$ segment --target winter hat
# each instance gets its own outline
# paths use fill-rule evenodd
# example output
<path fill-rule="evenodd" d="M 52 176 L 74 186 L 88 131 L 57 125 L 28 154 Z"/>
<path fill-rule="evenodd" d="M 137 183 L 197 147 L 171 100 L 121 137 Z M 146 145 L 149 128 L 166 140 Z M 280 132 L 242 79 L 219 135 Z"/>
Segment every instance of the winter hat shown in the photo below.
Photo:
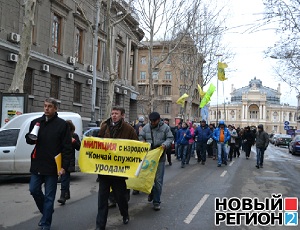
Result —
<path fill-rule="evenodd" d="M 157 112 L 153 112 L 149 114 L 149 120 L 156 120 L 160 119 L 160 114 Z"/>

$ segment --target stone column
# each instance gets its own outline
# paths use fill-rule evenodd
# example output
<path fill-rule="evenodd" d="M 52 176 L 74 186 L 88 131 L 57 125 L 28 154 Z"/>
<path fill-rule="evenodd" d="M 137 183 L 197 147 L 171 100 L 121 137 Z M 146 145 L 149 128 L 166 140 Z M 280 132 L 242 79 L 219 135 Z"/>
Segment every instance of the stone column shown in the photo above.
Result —
<path fill-rule="evenodd" d="M 259 108 L 259 120 L 262 119 L 262 105 L 260 105 Z"/>
<path fill-rule="evenodd" d="M 243 121 L 244 118 L 245 120 L 245 114 L 244 116 L 245 112 L 244 109 L 245 111 L 245 105 L 243 103 L 242 108 L 242 116 L 241 116 Z"/>

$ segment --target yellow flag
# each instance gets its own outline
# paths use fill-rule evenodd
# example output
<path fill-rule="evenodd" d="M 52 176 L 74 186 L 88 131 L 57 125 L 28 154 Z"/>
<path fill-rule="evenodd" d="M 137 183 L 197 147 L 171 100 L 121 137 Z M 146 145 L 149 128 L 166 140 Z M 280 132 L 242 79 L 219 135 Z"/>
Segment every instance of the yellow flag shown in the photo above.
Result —
<path fill-rule="evenodd" d="M 228 66 L 226 63 L 218 62 L 218 80 L 223 81 L 228 79 L 225 77 L 225 68 L 229 67 Z"/>
<path fill-rule="evenodd" d="M 210 101 L 211 97 L 215 91 L 216 87 L 211 83 L 208 90 L 205 95 L 203 99 L 202 99 L 200 104 L 199 107 L 202 108 Z"/>
<path fill-rule="evenodd" d="M 185 93 L 175 102 L 178 104 L 182 105 L 182 107 L 184 107 L 185 101 L 185 99 L 189 97 L 189 95 Z"/>
<path fill-rule="evenodd" d="M 201 100 L 203 98 L 206 93 L 207 92 L 204 92 L 199 84 L 198 85 L 198 90 Z"/>
<path fill-rule="evenodd" d="M 138 176 L 134 178 L 128 178 L 128 180 L 126 180 L 127 188 L 133 189 L 136 190 L 150 194 L 152 189 L 156 173 L 159 160 L 164 150 L 160 147 L 147 152 L 149 153 L 146 155 L 142 165 L 141 170 Z"/>

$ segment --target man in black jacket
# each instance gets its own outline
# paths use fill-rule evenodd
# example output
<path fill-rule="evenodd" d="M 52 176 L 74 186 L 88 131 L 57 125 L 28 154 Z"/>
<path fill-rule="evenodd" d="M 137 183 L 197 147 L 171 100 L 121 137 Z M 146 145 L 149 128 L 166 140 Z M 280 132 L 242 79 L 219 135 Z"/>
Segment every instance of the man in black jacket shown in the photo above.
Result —
<path fill-rule="evenodd" d="M 263 167 L 264 153 L 268 146 L 269 142 L 269 135 L 265 132 L 262 124 L 259 124 L 258 126 L 258 130 L 256 133 L 256 144 L 257 162 L 256 166 L 257 168 L 261 167 L 261 168 Z"/>
<path fill-rule="evenodd" d="M 72 150 L 72 145 L 70 131 L 66 121 L 58 117 L 57 111 L 58 107 L 58 104 L 56 100 L 48 98 L 44 102 L 44 114 L 43 116 L 33 120 L 30 125 L 29 131 L 25 136 L 27 144 L 34 145 L 35 146 L 31 154 L 31 168 L 30 166 L 31 177 L 29 187 L 30 192 L 33 197 L 38 208 L 42 214 L 42 218 L 38 224 L 44 230 L 50 229 L 52 220 L 52 214 L 54 211 L 54 203 L 57 187 L 58 175 L 62 175 L 69 166 L 70 157 Z M 60 152 L 62 156 L 62 167 L 58 173 L 58 171 L 55 158 Z M 37 139 L 32 139 L 31 132 L 35 126 L 40 126 L 37 135 L 36 134 Z M 42 191 L 42 184 L 45 183 L 45 195 Z"/>

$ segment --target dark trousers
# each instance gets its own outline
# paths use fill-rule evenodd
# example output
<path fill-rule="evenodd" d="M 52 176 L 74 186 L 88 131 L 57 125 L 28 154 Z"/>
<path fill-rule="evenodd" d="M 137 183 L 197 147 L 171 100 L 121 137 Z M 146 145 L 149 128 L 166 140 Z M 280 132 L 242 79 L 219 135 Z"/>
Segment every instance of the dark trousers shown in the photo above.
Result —
<path fill-rule="evenodd" d="M 128 215 L 128 211 L 127 190 L 125 178 L 116 177 L 112 176 L 99 176 L 99 182 L 98 203 L 98 212 L 96 222 L 96 227 L 104 230 L 107 222 L 108 210 L 108 200 L 110 192 L 110 187 L 112 187 L 112 189 L 114 196 L 119 208 L 120 212 L 123 217 L 127 217 Z"/>
<path fill-rule="evenodd" d="M 246 157 L 250 157 L 251 149 L 252 144 L 250 144 L 246 142 L 244 146 L 244 150 L 246 154 Z"/>
<path fill-rule="evenodd" d="M 186 164 L 189 164 L 190 158 L 192 154 L 192 151 L 193 147 L 192 149 L 193 143 L 189 143 L 186 157 Z"/>
<path fill-rule="evenodd" d="M 235 143 L 230 143 L 230 148 L 229 155 L 228 159 L 229 158 L 231 162 L 232 160 L 233 159 L 231 158 L 236 157 L 237 154 L 238 154 L 239 157 L 239 153 L 238 153 L 237 152 L 237 148 Z"/>
<path fill-rule="evenodd" d="M 171 163 L 171 156 L 172 152 L 171 147 L 167 148 L 166 151 L 167 159 L 168 163 Z"/>
<path fill-rule="evenodd" d="M 70 172 L 66 171 L 65 174 L 61 175 L 61 191 L 64 192 L 68 192 L 70 188 Z"/>
<path fill-rule="evenodd" d="M 213 140 L 213 142 L 209 145 L 207 145 L 207 150 L 208 156 L 215 157 L 217 156 L 217 144 L 215 140 Z"/>
<path fill-rule="evenodd" d="M 202 161 L 205 162 L 206 160 L 206 159 L 207 143 L 205 142 L 197 142 L 196 146 L 197 144 L 197 146 L 196 150 L 198 159 L 198 162 Z"/>

